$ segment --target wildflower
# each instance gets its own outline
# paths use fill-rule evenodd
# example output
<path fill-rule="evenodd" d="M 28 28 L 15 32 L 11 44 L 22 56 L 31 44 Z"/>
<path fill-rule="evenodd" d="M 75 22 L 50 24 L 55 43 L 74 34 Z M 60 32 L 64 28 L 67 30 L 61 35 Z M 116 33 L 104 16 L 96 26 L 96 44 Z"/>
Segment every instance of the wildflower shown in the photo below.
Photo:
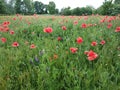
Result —
<path fill-rule="evenodd" d="M 2 37 L 1 39 L 2 43 L 5 43 L 7 41 L 6 38 Z"/>
<path fill-rule="evenodd" d="M 110 25 L 109 23 L 107 27 L 108 29 L 112 27 L 112 26 L 111 22 Z"/>
<path fill-rule="evenodd" d="M 58 37 L 57 40 L 60 41 L 63 39 L 60 37 Z"/>
<path fill-rule="evenodd" d="M 74 23 L 72 24 L 77 25 L 78 23 L 78 21 L 74 21 Z"/>
<path fill-rule="evenodd" d="M 37 47 L 33 44 L 31 44 L 30 47 L 32 49 L 33 49 Z"/>
<path fill-rule="evenodd" d="M 53 31 L 54 30 L 50 27 L 47 27 L 46 29 L 45 27 L 43 31 L 46 33 L 52 33 Z"/>
<path fill-rule="evenodd" d="M 88 59 L 90 61 L 91 61 L 95 60 L 98 56 L 98 54 L 91 50 L 87 53 Z"/>
<path fill-rule="evenodd" d="M 83 42 L 83 41 L 82 37 L 78 37 L 76 40 L 77 43 L 80 44 Z"/>
<path fill-rule="evenodd" d="M 89 51 L 85 51 L 84 54 L 87 55 Z"/>
<path fill-rule="evenodd" d="M 10 32 L 11 35 L 15 33 L 14 32 L 12 29 Z"/>
<path fill-rule="evenodd" d="M 13 19 L 14 20 L 16 20 L 15 16 Z"/>
<path fill-rule="evenodd" d="M 37 56 L 35 56 L 34 60 L 36 61 L 34 62 L 39 62 L 39 60 Z"/>
<path fill-rule="evenodd" d="M 18 47 L 19 45 L 19 43 L 17 42 L 13 42 L 12 46 L 14 47 Z"/>
<path fill-rule="evenodd" d="M 116 32 L 120 32 L 120 27 L 116 27 L 115 33 Z"/>
<path fill-rule="evenodd" d="M 96 46 L 97 44 L 98 43 L 94 41 L 91 43 L 92 46 Z"/>
<path fill-rule="evenodd" d="M 103 40 L 99 43 L 102 45 L 104 45 L 106 43 L 105 40 Z"/>
<path fill-rule="evenodd" d="M 53 56 L 54 59 L 57 59 L 58 57 L 57 53 L 56 55 L 55 53 Z"/>
<path fill-rule="evenodd" d="M 71 47 L 70 50 L 72 53 L 76 53 L 78 49 L 79 48 Z"/>
<path fill-rule="evenodd" d="M 67 30 L 66 26 L 62 26 L 62 30 Z"/>
<path fill-rule="evenodd" d="M 10 22 L 8 21 L 6 21 L 1 24 L 6 27 L 6 26 L 10 25 Z"/>
<path fill-rule="evenodd" d="M 83 28 L 87 28 L 87 24 L 84 23 L 80 26 Z"/>
<path fill-rule="evenodd" d="M 9 31 L 9 29 L 10 28 L 6 27 L 4 29 L 5 32 Z"/>
<path fill-rule="evenodd" d="M 44 48 L 43 50 L 39 51 L 39 56 L 42 56 L 45 52 Z"/>

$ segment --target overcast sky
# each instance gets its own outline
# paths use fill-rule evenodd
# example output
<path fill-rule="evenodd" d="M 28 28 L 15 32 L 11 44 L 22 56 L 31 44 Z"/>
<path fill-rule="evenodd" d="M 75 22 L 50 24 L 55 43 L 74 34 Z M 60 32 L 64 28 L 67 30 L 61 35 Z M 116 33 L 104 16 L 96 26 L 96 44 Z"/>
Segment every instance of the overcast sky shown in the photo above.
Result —
<path fill-rule="evenodd" d="M 101 5 L 103 5 L 101 4 L 105 1 L 104 0 L 32 0 L 35 1 L 40 1 L 44 3 L 44 4 L 48 4 L 49 2 L 50 1 L 54 1 L 56 5 L 57 8 L 60 9 L 64 7 L 66 7 L 70 6 L 71 8 L 80 7 L 85 7 L 87 5 L 91 5 L 95 8 L 97 8 Z"/>

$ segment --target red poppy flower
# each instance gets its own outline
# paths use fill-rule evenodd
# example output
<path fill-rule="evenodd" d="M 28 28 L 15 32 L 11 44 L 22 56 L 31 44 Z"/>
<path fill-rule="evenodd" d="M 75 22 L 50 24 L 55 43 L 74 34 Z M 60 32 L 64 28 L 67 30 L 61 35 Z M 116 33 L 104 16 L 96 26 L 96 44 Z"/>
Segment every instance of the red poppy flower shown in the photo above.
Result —
<path fill-rule="evenodd" d="M 71 47 L 70 50 L 72 53 L 76 53 L 78 49 L 79 48 Z"/>
<path fill-rule="evenodd" d="M 8 32 L 9 30 L 9 28 L 7 26 L 5 29 L 4 27 L 4 32 Z"/>
<path fill-rule="evenodd" d="M 52 33 L 53 31 L 54 30 L 50 27 L 47 27 L 46 29 L 45 27 L 43 31 L 46 33 Z"/>
<path fill-rule="evenodd" d="M 13 42 L 12 46 L 14 47 L 18 47 L 19 45 L 19 43 L 17 42 Z"/>
<path fill-rule="evenodd" d="M 94 41 L 91 43 L 92 46 L 96 46 L 97 44 L 98 43 Z"/>
<path fill-rule="evenodd" d="M 3 31 L 4 28 L 1 26 L 0 27 L 0 31 Z"/>
<path fill-rule="evenodd" d="M 87 55 L 89 51 L 85 51 L 84 54 Z"/>
<path fill-rule="evenodd" d="M 16 14 L 17 18 L 19 15 L 20 14 Z"/>
<path fill-rule="evenodd" d="M 8 21 L 6 21 L 1 24 L 6 27 L 6 26 L 10 25 L 10 22 Z"/>
<path fill-rule="evenodd" d="M 94 51 L 90 50 L 87 54 L 89 62 L 90 61 L 91 61 L 95 60 L 98 56 Z"/>
<path fill-rule="evenodd" d="M 103 19 L 99 22 L 104 23 L 105 21 L 105 19 Z"/>
<path fill-rule="evenodd" d="M 7 41 L 6 38 L 2 37 L 1 39 L 2 43 L 5 43 Z"/>
<path fill-rule="evenodd" d="M 14 20 L 16 20 L 15 16 L 13 19 Z"/>
<path fill-rule="evenodd" d="M 120 27 L 116 27 L 115 33 L 116 32 L 120 32 Z"/>
<path fill-rule="evenodd" d="M 102 45 L 104 45 L 106 43 L 105 40 L 103 40 L 99 43 Z"/>
<path fill-rule="evenodd" d="M 67 30 L 66 26 L 62 26 L 62 30 Z"/>
<path fill-rule="evenodd" d="M 87 28 L 87 24 L 84 23 L 80 26 L 83 28 Z"/>
<path fill-rule="evenodd" d="M 80 44 L 83 42 L 83 41 L 82 37 L 78 37 L 76 40 L 77 43 Z"/>
<path fill-rule="evenodd" d="M 11 35 L 15 33 L 14 32 L 12 29 L 10 32 Z"/>
<path fill-rule="evenodd" d="M 107 28 L 111 28 L 112 26 L 111 22 L 110 24 L 108 24 Z"/>
<path fill-rule="evenodd" d="M 74 25 L 77 25 L 78 23 L 78 21 L 74 21 Z"/>
<path fill-rule="evenodd" d="M 31 44 L 30 47 L 32 49 L 33 49 L 37 47 L 33 44 Z"/>
<path fill-rule="evenodd" d="M 60 37 L 58 37 L 57 40 L 60 41 L 63 39 Z"/>

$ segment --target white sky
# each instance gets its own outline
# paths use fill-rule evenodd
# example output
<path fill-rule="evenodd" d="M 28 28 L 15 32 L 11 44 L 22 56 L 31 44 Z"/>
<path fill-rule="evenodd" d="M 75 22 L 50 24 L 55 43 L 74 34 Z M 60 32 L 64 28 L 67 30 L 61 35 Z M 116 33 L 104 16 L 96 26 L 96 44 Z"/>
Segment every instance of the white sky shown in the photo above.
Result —
<path fill-rule="evenodd" d="M 56 5 L 56 8 L 61 9 L 61 8 L 70 6 L 71 8 L 80 7 L 85 7 L 87 5 L 91 5 L 95 8 L 97 8 L 103 4 L 104 0 L 33 0 L 34 1 L 40 1 L 44 3 L 44 4 L 48 4 L 49 2 L 50 1 L 54 1 Z"/>

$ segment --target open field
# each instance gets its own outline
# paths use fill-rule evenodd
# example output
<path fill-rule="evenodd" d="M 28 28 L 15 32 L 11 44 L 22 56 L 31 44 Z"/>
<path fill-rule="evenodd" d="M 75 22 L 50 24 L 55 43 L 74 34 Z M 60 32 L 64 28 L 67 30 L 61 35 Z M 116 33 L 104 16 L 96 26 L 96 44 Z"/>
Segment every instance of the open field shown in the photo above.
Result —
<path fill-rule="evenodd" d="M 0 16 L 0 90 L 120 90 L 120 19 L 113 16 L 98 16 L 100 15 L 92 16 L 39 16 L 34 14 L 33 16 L 23 16 L 19 15 L 13 16 Z"/>

